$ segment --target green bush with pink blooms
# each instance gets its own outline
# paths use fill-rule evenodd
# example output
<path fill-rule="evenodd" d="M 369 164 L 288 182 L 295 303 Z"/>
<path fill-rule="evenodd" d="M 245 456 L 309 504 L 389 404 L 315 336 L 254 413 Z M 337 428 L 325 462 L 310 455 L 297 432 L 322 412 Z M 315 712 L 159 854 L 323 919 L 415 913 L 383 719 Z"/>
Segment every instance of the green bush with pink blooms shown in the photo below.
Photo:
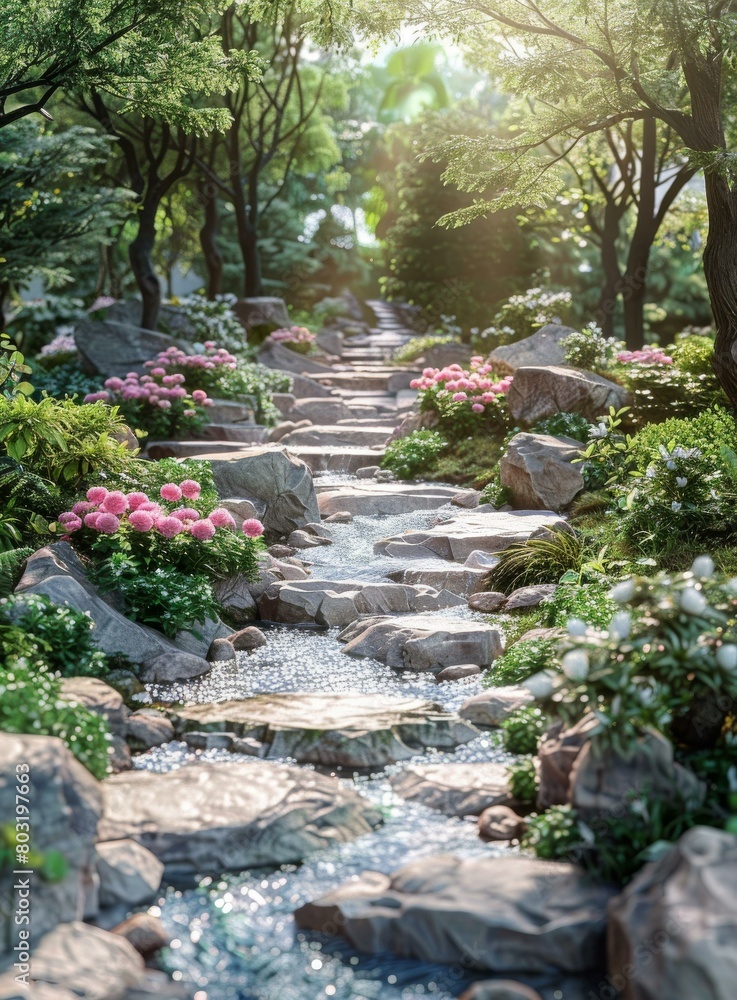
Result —
<path fill-rule="evenodd" d="M 513 380 L 511 375 L 500 377 L 495 374 L 491 365 L 478 355 L 471 359 L 468 371 L 458 363 L 442 368 L 426 368 L 420 377 L 411 381 L 411 388 L 419 390 L 419 405 L 422 412 L 436 414 L 438 429 L 450 436 L 466 436 L 483 432 L 504 432 L 510 422 L 505 403 L 505 396 Z"/>
<path fill-rule="evenodd" d="M 267 339 L 272 343 L 279 344 L 291 350 L 301 354 L 308 354 L 313 353 L 315 346 L 316 336 L 305 327 L 293 326 L 289 328 L 281 328 L 272 332 Z"/>
<path fill-rule="evenodd" d="M 106 380 L 103 389 L 85 396 L 84 403 L 92 403 L 101 401 L 116 405 L 129 426 L 157 438 L 166 438 L 178 435 L 195 435 L 207 421 L 207 408 L 214 404 L 203 389 L 195 389 L 190 393 L 184 385 L 185 375 L 177 373 L 168 373 L 165 367 L 155 363 L 149 374 L 140 376 L 134 372 L 128 373 L 125 378 L 113 377 Z"/>

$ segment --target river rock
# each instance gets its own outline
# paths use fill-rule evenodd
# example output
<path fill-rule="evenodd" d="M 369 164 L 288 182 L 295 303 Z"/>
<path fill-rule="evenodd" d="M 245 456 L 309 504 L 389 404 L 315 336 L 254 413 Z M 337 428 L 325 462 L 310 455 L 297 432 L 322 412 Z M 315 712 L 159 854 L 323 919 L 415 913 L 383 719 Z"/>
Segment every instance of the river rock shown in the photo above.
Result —
<path fill-rule="evenodd" d="M 422 612 L 460 605 L 464 602 L 457 595 L 423 586 L 409 586 L 389 583 L 342 580 L 336 581 L 310 579 L 302 581 L 291 581 L 272 584 L 259 600 L 258 605 L 261 619 L 292 624 L 311 623 L 328 626 L 346 626 L 363 615 L 396 613 Z"/>
<path fill-rule="evenodd" d="M 519 542 L 524 542 L 552 528 L 560 527 L 564 522 L 552 511 L 477 511 L 460 511 L 452 517 L 429 529 L 407 531 L 378 541 L 375 545 L 375 551 L 390 557 L 416 559 L 439 558 L 464 563 L 474 551 L 496 554 Z"/>
<path fill-rule="evenodd" d="M 534 698 L 528 690 L 521 686 L 509 686 L 487 689 L 464 702 L 459 711 L 460 716 L 475 725 L 492 728 L 498 727 L 507 717 L 518 709 L 533 702 Z"/>
<path fill-rule="evenodd" d="M 486 841 L 508 841 L 520 838 L 525 828 L 525 820 L 514 812 L 508 805 L 498 804 L 487 808 L 479 815 L 478 824 L 479 837 Z"/>
<path fill-rule="evenodd" d="M 147 660 L 142 670 L 141 677 L 144 682 L 150 684 L 168 684 L 191 679 L 202 675 L 210 671 L 212 666 L 205 658 L 175 649 L 170 652 L 163 652 Z"/>
<path fill-rule="evenodd" d="M 126 706 L 122 695 L 115 689 L 98 678 L 90 677 L 68 677 L 61 679 L 62 696 L 65 700 L 74 702 L 101 716 L 107 721 L 110 732 L 115 735 L 125 737 L 127 733 L 127 725 L 131 712 Z"/>
<path fill-rule="evenodd" d="M 332 544 L 332 539 L 316 535 L 302 529 L 291 532 L 287 540 L 287 544 L 294 549 L 306 549 L 320 547 Z"/>
<path fill-rule="evenodd" d="M 449 503 L 457 493 L 457 489 L 429 484 L 411 486 L 404 483 L 383 483 L 371 481 L 364 484 L 349 484 L 321 489 L 318 494 L 318 504 L 323 517 L 327 516 L 339 511 L 348 511 L 355 516 L 396 515 L 416 511 L 435 510 Z"/>
<path fill-rule="evenodd" d="M 362 480 L 371 480 L 375 475 L 381 471 L 380 465 L 371 465 L 369 466 L 363 466 L 357 469 L 355 474 L 357 479 Z"/>
<path fill-rule="evenodd" d="M 557 586 L 556 584 L 539 584 L 519 588 L 512 593 L 507 599 L 504 606 L 505 611 L 533 608 L 538 606 L 544 601 L 555 593 Z"/>
<path fill-rule="evenodd" d="M 228 639 L 222 638 L 218 638 L 213 641 L 208 651 L 207 658 L 210 663 L 229 661 L 235 659 L 236 651 Z"/>
<path fill-rule="evenodd" d="M 330 524 L 335 523 L 344 524 L 353 522 L 354 516 L 350 511 L 336 511 L 335 513 L 327 516 L 323 515 L 326 523 Z"/>
<path fill-rule="evenodd" d="M 511 980 L 487 980 L 475 983 L 466 991 L 462 994 L 459 1000 L 542 1000 L 541 995 L 535 990 L 521 983 Z"/>
<path fill-rule="evenodd" d="M 273 536 L 286 536 L 296 529 L 302 528 L 306 523 L 319 521 L 320 517 L 311 474 L 302 461 L 277 448 L 252 448 L 246 454 L 238 451 L 238 457 L 212 459 L 211 464 L 216 487 L 220 495 L 250 500 L 258 511 L 267 533 Z"/>
<path fill-rule="evenodd" d="M 411 863 L 390 876 L 368 873 L 299 908 L 294 915 L 299 927 L 329 934 L 343 934 L 359 952 L 394 954 L 432 962 L 460 963 L 462 967 L 504 973 L 522 970 L 529 974 L 554 971 L 577 972 L 600 968 L 603 961 L 606 905 L 614 890 L 594 883 L 587 874 L 574 865 L 515 857 L 490 857 L 463 859 L 450 855 L 436 855 Z"/>
<path fill-rule="evenodd" d="M 471 676 L 476 676 L 482 672 L 480 667 L 475 664 L 460 664 L 444 668 L 435 678 L 437 682 L 445 682 L 459 680 Z"/>
<path fill-rule="evenodd" d="M 257 617 L 257 609 L 255 600 L 251 592 L 251 583 L 241 574 L 233 574 L 215 581 L 213 586 L 214 594 L 221 606 L 225 617 L 236 626 L 244 627 L 249 622 Z"/>
<path fill-rule="evenodd" d="M 609 905 L 608 972 L 605 983 L 611 994 L 630 1000 L 732 1000 L 737 979 L 737 953 L 733 945 L 737 935 L 737 839 L 726 831 L 700 826 L 687 831 L 671 849 L 657 861 L 646 865 Z"/>
<path fill-rule="evenodd" d="M 290 373 L 305 375 L 327 375 L 332 373 L 333 369 L 322 361 L 292 350 L 283 344 L 266 338 L 259 351 L 257 361 L 270 368 Z"/>
<path fill-rule="evenodd" d="M 529 425 L 560 412 L 573 412 L 580 413 L 592 422 L 612 406 L 617 410 L 627 404 L 628 392 L 621 386 L 595 373 L 560 366 L 518 368 L 506 398 L 509 410 L 515 422 Z"/>
<path fill-rule="evenodd" d="M 288 310 L 284 299 L 272 296 L 254 296 L 240 299 L 233 304 L 233 311 L 246 330 L 262 327 L 268 327 L 272 330 L 291 326 Z"/>
<path fill-rule="evenodd" d="M 428 615 L 409 615 L 401 617 L 368 617 L 355 622 L 340 633 L 339 640 L 346 643 L 344 650 L 348 655 L 371 657 L 398 669 L 438 673 L 445 667 L 472 662 L 483 667 L 490 665 L 503 650 L 503 637 L 499 630 L 481 622 L 473 622 L 457 619 L 445 619 Z"/>
<path fill-rule="evenodd" d="M 144 961 L 136 950 L 124 937 L 78 921 L 60 924 L 44 936 L 33 951 L 31 961 L 33 989 L 15 995 L 30 996 L 35 1000 L 63 1000 L 72 997 L 82 1000 L 127 1000 L 129 990 L 134 990 L 144 981 Z"/>
<path fill-rule="evenodd" d="M 133 840 L 125 839 L 98 844 L 97 850 L 97 870 L 100 881 L 99 898 L 101 907 L 111 907 L 123 903 L 128 909 L 153 901 L 160 887 L 164 869 L 163 864 L 149 851 Z"/>
<path fill-rule="evenodd" d="M 473 594 L 469 597 L 468 603 L 469 609 L 482 613 L 493 613 L 499 610 L 505 605 L 507 598 L 505 594 L 495 591 L 486 591 Z M 484 570 L 476 572 L 482 572 L 486 578 L 487 571 Z"/>
<path fill-rule="evenodd" d="M 168 872 L 190 876 L 198 872 L 218 873 L 299 862 L 314 850 L 354 839 L 380 825 L 380 816 L 366 799 L 333 778 L 315 772 L 256 759 L 241 763 L 194 763 L 170 772 L 133 771 L 113 776 L 104 782 L 104 811 L 99 830 L 99 841 L 132 839 L 151 850 L 165 865 Z"/>
<path fill-rule="evenodd" d="M 501 485 L 508 490 L 511 506 L 528 509 L 565 510 L 584 487 L 581 464 L 573 464 L 580 457 L 583 447 L 581 443 L 567 437 L 557 437 L 541 434 L 519 433 L 510 441 L 506 452 L 500 462 Z"/>
<path fill-rule="evenodd" d="M 514 802 L 509 789 L 507 768 L 503 765 L 492 763 L 450 763 L 438 765 L 420 765 L 408 767 L 390 779 L 394 791 L 403 798 L 420 803 L 450 816 L 478 815 L 491 806 L 498 805 L 507 805 Z"/>
<path fill-rule="evenodd" d="M 431 703 L 420 699 L 350 694 L 266 694 L 243 700 L 187 707 L 177 710 L 172 720 L 178 733 L 185 734 L 189 731 L 229 733 L 242 738 L 250 737 L 268 746 L 268 756 L 275 758 L 290 757 L 304 763 L 361 767 L 380 766 L 409 758 L 429 747 L 449 749 L 476 737 L 475 728 Z"/>
<path fill-rule="evenodd" d="M 126 738 L 137 749 L 147 750 L 171 741 L 174 737 L 173 727 L 168 719 L 157 710 L 144 708 L 134 712 L 127 718 L 126 733 Z"/>
<path fill-rule="evenodd" d="M 353 412 L 343 399 L 339 397 L 323 398 L 301 399 L 295 402 L 289 411 L 289 419 L 294 422 L 307 419 L 313 424 L 324 425 L 335 425 L 341 420 L 352 418 Z"/>
<path fill-rule="evenodd" d="M 489 360 L 496 371 L 513 374 L 519 368 L 532 366 L 539 367 L 565 365 L 565 351 L 560 343 L 572 333 L 576 332 L 573 328 L 556 324 L 546 324 L 540 330 L 528 337 L 511 344 L 499 346 L 492 351 Z"/>
<path fill-rule="evenodd" d="M 262 631 L 254 626 L 249 626 L 235 633 L 230 636 L 230 641 L 236 651 L 250 651 L 267 645 L 267 640 Z"/>
<path fill-rule="evenodd" d="M 126 939 L 141 956 L 147 959 L 170 943 L 170 937 L 167 933 L 161 920 L 157 917 L 149 913 L 138 912 L 134 914 L 113 928 L 112 932 Z"/>
<path fill-rule="evenodd" d="M 33 880 L 31 933 L 34 942 L 57 924 L 80 919 L 89 910 L 88 899 L 94 898 L 96 886 L 95 853 L 96 830 L 102 809 L 102 786 L 56 737 L 8 734 L 0 732 L 0 815 L 3 823 L 9 823 L 16 815 L 16 806 L 29 805 L 33 850 L 41 854 L 53 850 L 62 853 L 67 866 L 67 874 L 59 881 L 49 881 L 38 877 Z M 0 874 L 0 899 L 11 899 L 12 877 L 10 867 L 4 867 Z M 11 940 L 7 911 L 4 906 L 0 908 L 0 941 Z M 19 788 L 19 777 L 27 772 L 30 776 L 29 804 L 15 798 L 24 794 Z"/>

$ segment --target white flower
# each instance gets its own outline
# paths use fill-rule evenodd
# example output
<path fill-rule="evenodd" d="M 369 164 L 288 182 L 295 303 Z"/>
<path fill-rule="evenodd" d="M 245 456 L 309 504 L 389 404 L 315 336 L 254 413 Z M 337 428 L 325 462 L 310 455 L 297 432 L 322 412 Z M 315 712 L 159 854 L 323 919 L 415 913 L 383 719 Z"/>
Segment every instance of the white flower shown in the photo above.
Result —
<path fill-rule="evenodd" d="M 615 614 L 609 626 L 609 634 L 611 638 L 621 641 L 626 639 L 630 636 L 632 619 L 630 613 L 625 611 L 622 611 Z"/>
<path fill-rule="evenodd" d="M 636 592 L 636 584 L 634 579 L 630 578 L 615 585 L 613 589 L 609 592 L 609 597 L 617 603 L 624 604 L 632 600 Z"/>
<path fill-rule="evenodd" d="M 588 655 L 585 650 L 579 649 L 575 649 L 570 651 L 564 655 L 561 661 L 562 671 L 567 678 L 575 682 L 582 682 L 588 675 L 590 667 Z"/>
<path fill-rule="evenodd" d="M 691 615 L 697 616 L 702 614 L 708 605 L 704 594 L 692 587 L 688 587 L 681 592 L 680 603 L 682 610 Z"/>
<path fill-rule="evenodd" d="M 668 470 L 673 471 L 677 470 L 676 469 L 676 464 L 674 461 L 670 460 L 666 462 L 666 466 Z"/>
<path fill-rule="evenodd" d="M 567 630 L 570 636 L 577 637 L 581 637 L 586 635 L 588 627 L 586 623 L 581 618 L 570 618 L 567 623 Z"/>
<path fill-rule="evenodd" d="M 543 700 L 549 697 L 555 689 L 555 685 L 556 675 L 551 671 L 542 671 L 533 675 L 526 680 L 523 685 L 533 696 L 537 700 Z"/>
<path fill-rule="evenodd" d="M 713 575 L 715 568 L 715 564 L 710 556 L 704 555 L 696 558 L 691 567 L 691 571 L 695 577 L 702 579 L 709 578 Z"/>
<path fill-rule="evenodd" d="M 728 643 L 722 645 L 717 649 L 715 658 L 718 665 L 723 669 L 731 672 L 737 668 L 737 645 Z"/>
<path fill-rule="evenodd" d="M 681 509 L 682 505 L 680 502 L 675 501 L 671 503 L 671 509 L 673 512 L 677 512 Z"/>
<path fill-rule="evenodd" d="M 654 466 L 649 466 L 646 472 L 646 478 L 651 479 L 655 479 L 657 475 L 657 472 Z"/>
<path fill-rule="evenodd" d="M 688 479 L 685 477 L 676 477 L 676 485 L 680 488 L 685 488 L 688 483 Z"/>
<path fill-rule="evenodd" d="M 606 424 L 602 422 L 600 422 L 597 427 L 592 427 L 589 432 L 589 436 L 593 438 L 603 438 L 607 436 L 608 430 Z"/>

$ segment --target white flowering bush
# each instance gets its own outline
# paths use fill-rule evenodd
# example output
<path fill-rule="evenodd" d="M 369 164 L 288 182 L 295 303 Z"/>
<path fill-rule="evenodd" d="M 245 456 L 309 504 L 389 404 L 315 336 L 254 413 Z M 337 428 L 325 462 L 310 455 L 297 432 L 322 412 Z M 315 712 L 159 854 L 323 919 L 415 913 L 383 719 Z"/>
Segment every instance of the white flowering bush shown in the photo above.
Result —
<path fill-rule="evenodd" d="M 170 300 L 169 304 L 183 310 L 187 319 L 187 339 L 203 345 L 206 341 L 213 341 L 230 351 L 243 351 L 246 347 L 246 331 L 232 308 L 237 300 L 236 296 L 231 294 L 219 295 L 213 299 L 209 299 L 202 295 L 194 295 Z M 166 327 L 166 318 L 161 321 L 162 329 Z M 183 332 L 172 329 L 173 335 Z"/>
<path fill-rule="evenodd" d="M 474 335 L 473 346 L 480 350 L 489 351 L 498 345 L 510 343 L 529 336 L 541 327 L 549 323 L 562 323 L 570 311 L 573 299 L 570 291 L 558 291 L 534 286 L 523 293 L 511 296 L 501 307 L 495 315 L 489 327 Z"/>
<path fill-rule="evenodd" d="M 623 349 L 623 343 L 612 337 L 605 337 L 601 328 L 596 323 L 592 323 L 580 331 L 575 331 L 560 342 L 564 351 L 566 364 L 584 370 L 599 372 L 607 372 Z"/>

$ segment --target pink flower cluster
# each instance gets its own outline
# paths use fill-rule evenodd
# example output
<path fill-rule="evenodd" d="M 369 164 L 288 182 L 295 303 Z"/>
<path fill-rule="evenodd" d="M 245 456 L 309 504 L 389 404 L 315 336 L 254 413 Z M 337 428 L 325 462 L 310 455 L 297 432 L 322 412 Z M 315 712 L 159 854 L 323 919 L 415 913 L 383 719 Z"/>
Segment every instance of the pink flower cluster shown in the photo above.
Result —
<path fill-rule="evenodd" d="M 450 397 L 455 403 L 468 403 L 473 411 L 480 414 L 484 412 L 486 406 L 495 402 L 497 397 L 507 392 L 514 378 L 510 375 L 499 380 L 495 380 L 492 366 L 481 357 L 471 358 L 469 370 L 464 370 L 460 364 L 454 364 L 441 369 L 426 368 L 421 377 L 410 382 L 411 388 L 432 392 L 443 398 Z"/>
<path fill-rule="evenodd" d="M 159 368 L 188 369 L 214 371 L 218 369 L 227 370 L 234 370 L 237 366 L 237 358 L 224 348 L 218 348 L 213 340 L 204 343 L 205 351 L 201 353 L 190 355 L 178 348 L 173 346 L 158 354 L 156 359 L 145 362 L 145 367 L 154 370 Z"/>
<path fill-rule="evenodd" d="M 275 331 L 270 334 L 270 339 L 278 343 L 291 344 L 298 344 L 302 345 L 311 344 L 316 340 L 316 336 L 305 327 L 293 326 L 290 328 L 282 328 Z"/>
<path fill-rule="evenodd" d="M 39 350 L 38 358 L 44 358 L 61 354 L 75 353 L 77 349 L 74 337 L 72 333 L 64 332 L 58 332 L 51 342 L 47 343 Z"/>
<path fill-rule="evenodd" d="M 168 374 L 163 367 L 154 367 L 149 374 L 140 376 L 134 372 L 129 372 L 124 379 L 117 377 L 111 377 L 104 382 L 104 389 L 94 393 L 87 394 L 84 399 L 85 404 L 102 400 L 109 403 L 137 401 L 162 409 L 170 409 L 175 401 L 182 401 L 186 407 L 183 415 L 187 417 L 197 416 L 197 406 L 212 406 L 213 402 L 204 390 L 198 389 L 189 394 L 184 386 L 185 376 L 181 374 Z"/>
<path fill-rule="evenodd" d="M 161 502 L 150 499 L 146 493 L 139 491 L 128 493 L 116 490 L 109 491 L 103 486 L 93 487 L 87 491 L 86 500 L 76 503 L 71 509 L 59 515 L 58 521 L 68 536 L 85 527 L 100 533 L 112 535 L 127 527 L 138 533 L 156 532 L 169 540 L 185 532 L 200 541 L 207 541 L 213 538 L 218 529 L 236 530 L 236 521 L 226 508 L 217 508 L 205 517 L 192 506 L 187 505 L 186 501 L 196 502 L 201 492 L 201 485 L 193 480 L 185 480 L 178 484 L 172 482 L 164 484 L 160 490 Z M 263 534 L 263 524 L 254 517 L 242 522 L 241 530 L 248 538 L 256 538 Z"/>
<path fill-rule="evenodd" d="M 661 348 L 647 345 L 643 349 L 634 351 L 625 351 L 621 352 L 616 355 L 616 360 L 621 363 L 656 364 L 669 365 L 673 364 L 673 358 L 667 355 Z"/>

